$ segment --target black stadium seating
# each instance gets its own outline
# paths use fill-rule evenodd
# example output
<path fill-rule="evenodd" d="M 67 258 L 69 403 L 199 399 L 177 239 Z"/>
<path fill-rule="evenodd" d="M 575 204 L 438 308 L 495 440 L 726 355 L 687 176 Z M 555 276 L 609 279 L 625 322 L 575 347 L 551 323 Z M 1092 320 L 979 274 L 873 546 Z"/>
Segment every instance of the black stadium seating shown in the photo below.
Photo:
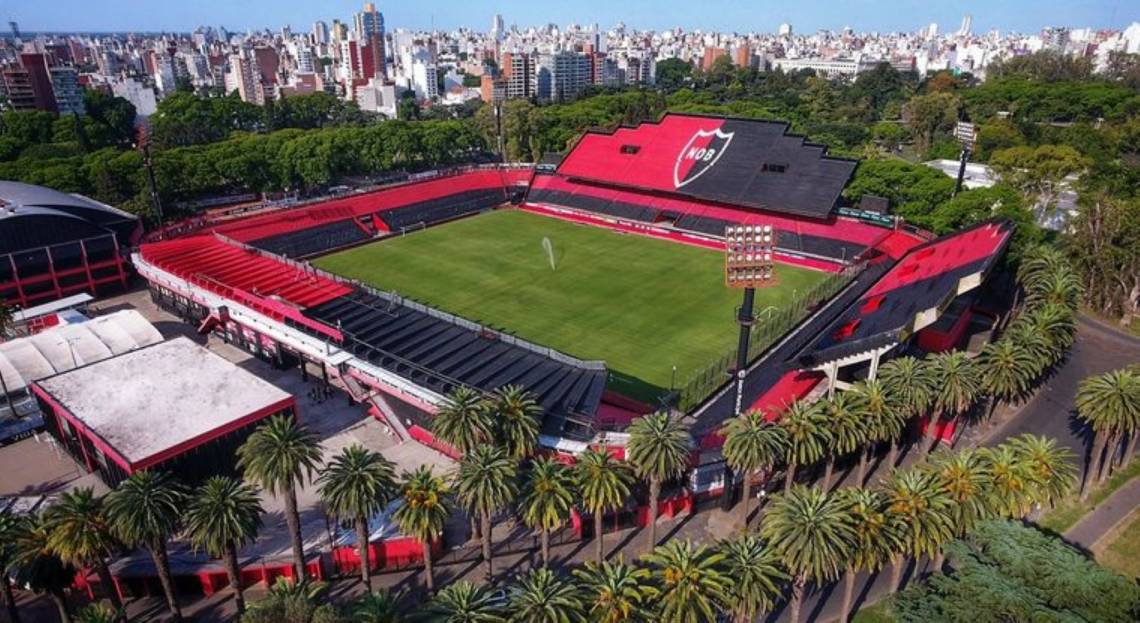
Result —
<path fill-rule="evenodd" d="M 865 250 L 867 246 L 846 241 L 783 230 L 779 230 L 777 244 L 777 248 L 784 251 L 840 260 L 848 260 L 857 256 Z M 690 215 L 686 214 L 677 219 L 674 226 L 680 229 L 717 236 L 723 236 L 725 229 L 730 223 L 724 220 L 711 217 Z"/>
<path fill-rule="evenodd" d="M 289 232 L 253 241 L 251 245 L 266 251 L 293 258 L 300 258 L 353 244 L 367 240 L 371 237 L 351 219 L 317 227 Z"/>
<path fill-rule="evenodd" d="M 655 221 L 660 213 L 658 209 L 615 200 L 583 194 L 568 193 L 557 189 L 534 189 L 530 194 L 530 201 L 558 205 L 601 214 L 623 219 L 651 223 Z"/>
<path fill-rule="evenodd" d="M 494 188 L 469 191 L 387 210 L 378 213 L 379 217 L 387 224 L 392 231 L 399 231 L 404 228 L 420 225 L 429 225 L 495 207 L 503 203 L 506 198 L 504 188 Z"/>

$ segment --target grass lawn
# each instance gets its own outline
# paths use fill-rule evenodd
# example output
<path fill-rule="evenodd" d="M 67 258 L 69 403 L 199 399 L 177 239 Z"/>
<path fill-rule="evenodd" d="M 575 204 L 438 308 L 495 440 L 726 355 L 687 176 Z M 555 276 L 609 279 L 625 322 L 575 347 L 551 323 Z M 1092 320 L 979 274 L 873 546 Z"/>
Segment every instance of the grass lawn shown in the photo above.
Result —
<path fill-rule="evenodd" d="M 1053 531 L 1059 534 L 1063 534 L 1070 528 L 1118 489 L 1133 479 L 1140 476 L 1140 460 L 1133 460 L 1126 469 L 1117 471 L 1099 488 L 1091 492 L 1087 501 L 1082 504 L 1079 499 L 1079 493 L 1075 491 L 1062 501 L 1058 503 L 1056 507 L 1045 514 L 1037 523 L 1042 527 Z"/>
<path fill-rule="evenodd" d="M 1098 562 L 1123 574 L 1133 578 L 1140 578 L 1140 511 L 1133 511 L 1119 526 L 1107 535 L 1103 545 L 1099 543 L 1093 547 Z"/>
<path fill-rule="evenodd" d="M 885 598 L 872 605 L 859 609 L 852 619 L 853 623 L 892 623 L 897 620 L 892 611 L 890 604 L 890 599 Z"/>
<path fill-rule="evenodd" d="M 647 391 L 668 389 L 675 364 L 677 386 L 735 346 L 737 330 L 734 315 L 742 294 L 723 286 L 723 255 L 717 251 L 615 232 L 515 210 L 501 210 L 344 251 L 315 260 L 318 267 L 408 297 L 583 359 L 606 360 L 614 390 L 645 399 Z M 801 293 L 825 277 L 825 273 L 781 264 L 777 269 L 778 286 L 757 292 L 756 311 L 785 304 L 796 289 Z M 556 269 L 552 270 L 543 246 L 544 236 L 553 243 Z"/>

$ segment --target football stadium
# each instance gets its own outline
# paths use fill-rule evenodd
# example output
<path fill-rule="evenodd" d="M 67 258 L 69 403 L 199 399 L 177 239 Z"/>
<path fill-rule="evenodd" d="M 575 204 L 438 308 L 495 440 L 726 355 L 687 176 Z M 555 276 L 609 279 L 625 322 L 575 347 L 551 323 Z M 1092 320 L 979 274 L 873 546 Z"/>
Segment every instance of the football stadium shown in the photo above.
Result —
<path fill-rule="evenodd" d="M 1006 221 L 989 221 L 938 239 L 878 210 L 845 204 L 841 195 L 859 163 L 831 156 L 778 122 L 671 113 L 652 123 L 584 133 L 565 155 L 537 165 L 489 165 L 418 174 L 400 182 L 347 195 L 240 216 L 196 219 L 150 234 L 132 258 L 158 305 L 282 368 L 294 368 L 342 390 L 398 435 L 452 453 L 432 436 L 432 415 L 460 386 L 486 393 L 509 384 L 531 391 L 543 409 L 541 446 L 569 457 L 594 444 L 620 449 L 630 420 L 651 410 L 668 409 L 688 421 L 699 446 L 690 491 L 697 494 L 723 485 L 720 426 L 741 409 L 764 407 L 775 415 L 787 403 L 874 375 L 881 358 L 916 341 L 932 349 L 955 344 L 969 325 L 972 291 L 979 287 L 1000 258 L 1013 230 Z M 757 290 L 751 313 L 742 313 L 741 290 L 726 286 L 726 227 L 770 228 L 775 233 L 773 278 Z"/>

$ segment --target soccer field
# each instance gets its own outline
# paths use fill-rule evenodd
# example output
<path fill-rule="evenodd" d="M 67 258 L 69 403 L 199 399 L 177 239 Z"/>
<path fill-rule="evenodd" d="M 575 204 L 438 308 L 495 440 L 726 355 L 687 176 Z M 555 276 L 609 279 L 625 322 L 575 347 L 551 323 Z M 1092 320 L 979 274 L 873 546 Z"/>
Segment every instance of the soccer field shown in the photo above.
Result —
<path fill-rule="evenodd" d="M 612 373 L 611 389 L 644 398 L 654 390 L 669 389 L 675 364 L 677 386 L 735 346 L 738 328 L 733 316 L 742 294 L 723 285 L 723 255 L 716 251 L 581 225 L 516 210 L 500 210 L 325 256 L 314 262 L 320 268 L 391 291 L 583 359 L 603 359 Z M 782 306 L 796 290 L 802 292 L 825 277 L 825 273 L 786 265 L 776 266 L 777 286 L 757 292 L 757 311 Z M 552 242 L 556 266 L 552 271 L 542 239 Z"/>

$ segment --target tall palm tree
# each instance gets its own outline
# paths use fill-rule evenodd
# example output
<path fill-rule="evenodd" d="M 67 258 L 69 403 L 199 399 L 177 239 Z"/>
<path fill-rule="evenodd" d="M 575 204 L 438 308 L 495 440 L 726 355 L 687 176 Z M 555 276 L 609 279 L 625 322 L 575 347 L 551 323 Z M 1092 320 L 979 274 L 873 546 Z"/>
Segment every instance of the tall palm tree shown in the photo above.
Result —
<path fill-rule="evenodd" d="M 927 455 L 936 442 L 935 438 L 940 421 L 944 417 L 954 418 L 963 413 L 975 402 L 979 393 L 981 380 L 977 364 L 963 350 L 936 354 L 930 358 L 933 376 L 936 382 L 936 389 L 934 393 L 934 410 L 927 425 L 924 443 L 923 455 Z"/>
<path fill-rule="evenodd" d="M 780 427 L 785 431 L 787 441 L 785 457 L 786 468 L 784 488 L 785 493 L 790 492 L 798 466 L 815 464 L 825 455 L 827 446 L 830 442 L 830 434 L 829 423 L 818 403 L 810 405 L 802 401 L 795 401 L 784 411 L 779 422 Z"/>
<path fill-rule="evenodd" d="M 658 599 L 658 613 L 662 620 L 693 623 L 715 621 L 718 612 L 729 607 L 730 585 L 734 579 L 723 573 L 721 564 L 725 558 L 724 554 L 686 540 L 672 540 L 660 546 L 644 558 L 651 568 L 653 580 L 659 591 Z"/>
<path fill-rule="evenodd" d="M 1075 455 L 1066 447 L 1062 447 L 1052 438 L 1026 433 L 1006 441 L 1017 457 L 1026 464 L 1033 489 L 1032 496 L 1036 504 L 1050 506 L 1063 497 L 1072 489 L 1076 476 Z"/>
<path fill-rule="evenodd" d="M 861 408 L 859 401 L 850 398 L 846 392 L 841 392 L 822 402 L 821 408 L 830 430 L 830 441 L 827 452 L 827 460 L 822 486 L 825 491 L 830 490 L 836 460 L 850 454 L 868 443 L 869 425 L 868 418 Z"/>
<path fill-rule="evenodd" d="M 718 543 L 717 549 L 724 557 L 722 565 L 724 573 L 730 580 L 727 590 L 727 602 L 737 623 L 746 623 L 763 618 L 764 614 L 771 611 L 782 594 L 784 583 L 789 579 L 774 548 L 769 547 L 753 534 L 742 534 Z"/>
<path fill-rule="evenodd" d="M 626 465 L 613 458 L 604 447 L 600 449 L 589 448 L 578 456 L 574 469 L 583 507 L 594 516 L 595 559 L 600 564 L 604 558 L 603 539 L 603 517 L 605 513 L 620 508 L 629 495 L 633 477 Z"/>
<path fill-rule="evenodd" d="M 934 382 L 931 368 L 927 361 L 910 356 L 904 356 L 890 360 L 879 368 L 877 378 L 882 383 L 889 404 L 900 412 L 905 419 L 916 417 L 924 413 L 932 403 L 934 396 Z M 886 463 L 888 468 L 894 468 L 898 463 L 899 444 L 895 440 L 891 446 Z"/>
<path fill-rule="evenodd" d="M 441 441 L 449 445 L 461 454 L 466 454 L 481 445 L 490 442 L 493 438 L 493 423 L 483 395 L 472 389 L 465 387 L 458 387 L 448 397 L 448 402 L 437 411 L 431 422 L 431 429 L 434 436 Z"/>
<path fill-rule="evenodd" d="M 507 623 L 507 615 L 502 605 L 488 587 L 475 585 L 466 581 L 459 581 L 444 588 L 427 603 L 417 619 L 430 623 Z"/>
<path fill-rule="evenodd" d="M 725 438 L 723 453 L 727 463 L 735 473 L 743 474 L 742 502 L 740 523 L 742 528 L 747 528 L 750 513 L 751 497 L 750 489 L 753 478 L 759 476 L 760 482 L 766 482 L 776 463 L 785 456 L 788 443 L 785 429 L 771 422 L 767 421 L 763 412 L 758 410 L 752 410 L 729 419 L 723 430 Z"/>
<path fill-rule="evenodd" d="M 76 568 L 59 557 L 49 545 L 50 530 L 41 516 L 32 516 L 24 519 L 14 544 L 16 553 L 16 579 L 19 584 L 27 586 L 34 592 L 48 594 L 56 606 L 62 623 L 70 623 L 72 619 L 65 592 L 73 584 L 76 573 Z"/>
<path fill-rule="evenodd" d="M 81 487 L 63 493 L 44 513 L 43 519 L 48 533 L 48 546 L 63 560 L 78 568 L 87 567 L 94 568 L 115 612 L 122 612 L 123 605 L 108 567 L 108 558 L 120 547 L 113 535 L 103 507 L 103 499 L 95 495 L 91 487 Z"/>
<path fill-rule="evenodd" d="M 1033 353 L 1015 340 L 1004 338 L 984 346 L 978 360 L 982 371 L 981 390 L 993 400 L 991 410 L 1001 403 L 1009 402 L 1025 394 L 1028 390 L 1039 369 Z"/>
<path fill-rule="evenodd" d="M 466 511 L 480 520 L 482 536 L 482 553 L 485 565 L 485 579 L 489 582 L 493 579 L 492 520 L 494 515 L 510 505 L 518 493 L 517 478 L 517 461 L 503 449 L 484 445 L 463 456 L 455 476 L 455 486 L 457 497 Z"/>
<path fill-rule="evenodd" d="M 9 579 L 9 573 L 16 563 L 18 555 L 16 544 L 27 525 L 22 519 L 4 509 L 0 514 L 0 586 L 9 620 L 13 623 L 19 623 L 21 619 Z"/>
<path fill-rule="evenodd" d="M 495 427 L 497 440 L 507 451 L 511 457 L 521 460 L 531 455 L 537 447 L 542 409 L 530 393 L 520 386 L 508 385 L 498 389 L 487 407 L 490 411 Z"/>
<path fill-rule="evenodd" d="M 289 415 L 277 414 L 256 429 L 237 451 L 239 468 L 243 470 L 246 478 L 251 480 L 270 493 L 283 499 L 285 506 L 285 518 L 292 543 L 295 577 L 300 581 L 307 579 L 304 550 L 296 493 L 296 488 L 311 480 L 321 460 L 321 448 L 316 437 Z"/>
<path fill-rule="evenodd" d="M 1140 384 L 1135 375 L 1126 370 L 1122 369 L 1083 379 L 1079 385 L 1075 400 L 1077 414 L 1095 433 L 1089 464 L 1081 494 L 1081 501 L 1086 500 L 1092 488 L 1091 484 L 1103 469 L 1105 451 L 1110 438 L 1140 411 Z"/>
<path fill-rule="evenodd" d="M 538 458 L 531 463 L 524 476 L 519 505 L 519 514 L 525 525 L 539 533 L 544 568 L 550 564 L 550 533 L 565 525 L 570 515 L 575 502 L 574 481 L 570 468 L 556 460 L 548 458 Z"/>
<path fill-rule="evenodd" d="M 574 570 L 573 574 L 580 587 L 589 620 L 598 623 L 622 623 L 645 622 L 651 620 L 652 601 L 658 594 L 658 589 L 650 584 L 650 572 L 646 568 L 627 564 L 619 557 L 618 561 L 588 562 L 582 567 Z"/>
<path fill-rule="evenodd" d="M 129 547 L 143 547 L 150 551 L 170 611 L 175 621 L 183 620 L 170 574 L 167 541 L 181 529 L 186 503 L 186 493 L 182 485 L 165 472 L 146 470 L 133 474 L 118 485 L 105 499 L 105 514 L 116 537 Z"/>
<path fill-rule="evenodd" d="M 978 449 L 984 463 L 986 472 L 990 482 L 990 505 L 996 514 L 1007 517 L 1023 517 L 1031 511 L 1035 502 L 1033 481 L 1028 462 L 1024 460 L 1007 443 L 995 447 Z"/>
<path fill-rule="evenodd" d="M 636 418 L 628 428 L 629 439 L 626 446 L 627 459 L 637 476 L 647 481 L 649 486 L 648 551 L 652 550 L 657 544 L 656 524 L 661 486 L 664 481 L 678 477 L 683 474 L 690 464 L 691 437 L 685 425 L 665 412 L 659 412 Z"/>
<path fill-rule="evenodd" d="M 1082 289 L 1079 276 L 1070 268 L 1066 267 L 1041 274 L 1026 291 L 1026 304 L 1034 307 L 1042 305 L 1058 305 L 1074 309 L 1078 306 L 1081 297 Z"/>
<path fill-rule="evenodd" d="M 790 618 L 793 623 L 798 623 L 806 586 L 809 581 L 817 583 L 828 582 L 839 576 L 852 553 L 855 536 L 847 500 L 842 495 L 831 495 L 819 488 L 799 485 L 791 488 L 788 492 L 775 496 L 759 533 L 775 550 L 784 566 L 792 576 L 792 599 L 790 605 Z"/>
<path fill-rule="evenodd" d="M 1140 439 L 1140 408 L 1134 408 L 1128 411 L 1123 419 L 1124 426 L 1128 436 L 1128 443 L 1120 466 L 1123 468 L 1127 467 L 1134 456 L 1136 451 L 1138 439 Z M 1140 404 L 1140 365 L 1134 365 L 1123 370 L 1132 377 L 1132 384 L 1134 395 L 1138 397 L 1133 401 L 1133 405 Z"/>
<path fill-rule="evenodd" d="M 241 573 L 238 558 L 238 550 L 255 540 L 262 526 L 262 516 L 264 512 L 257 489 L 251 485 L 228 476 L 215 476 L 206 480 L 193 494 L 186 510 L 186 534 L 195 547 L 203 549 L 213 556 L 224 560 L 239 615 L 245 611 L 245 603 L 241 583 Z"/>
<path fill-rule="evenodd" d="M 320 496 L 329 510 L 337 516 L 351 518 L 355 526 L 359 556 L 361 561 L 361 578 L 368 592 L 372 591 L 369 543 L 369 520 L 372 515 L 386 508 L 396 495 L 394 465 L 378 452 L 372 451 L 359 444 L 354 444 L 345 448 L 324 467 L 318 479 Z"/>
<path fill-rule="evenodd" d="M 421 543 L 425 568 L 427 589 L 434 592 L 434 577 L 432 555 L 432 545 L 441 534 L 451 511 L 447 502 L 450 491 L 446 480 L 434 474 L 429 466 L 422 465 L 412 472 L 404 472 L 399 490 L 404 503 L 394 512 L 393 519 L 403 533 L 416 539 Z"/>
<path fill-rule="evenodd" d="M 856 384 L 848 393 L 865 424 L 867 440 L 864 442 L 858 470 L 858 485 L 861 486 L 865 483 L 871 456 L 878 443 L 889 442 L 892 448 L 897 448 L 897 444 L 906 426 L 907 416 L 903 410 L 891 402 L 884 386 L 879 380 L 868 380 Z"/>
<path fill-rule="evenodd" d="M 934 454 L 928 468 L 936 474 L 951 502 L 950 511 L 953 536 L 959 537 L 972 530 L 977 523 L 995 515 L 993 492 L 993 482 L 982 453 L 969 449 L 956 452 L 938 452 Z M 935 571 L 941 570 L 945 551 L 940 547 L 935 557 L 934 566 Z"/>
<path fill-rule="evenodd" d="M 1018 268 L 1016 277 L 1017 281 L 1023 288 L 1031 289 L 1049 274 L 1067 269 L 1069 265 L 1068 261 L 1063 252 L 1053 246 L 1044 244 L 1040 244 L 1027 248 L 1023 253 Z"/>
<path fill-rule="evenodd" d="M 856 576 L 859 571 L 877 572 L 901 546 L 901 537 L 897 522 L 892 521 L 887 512 L 887 498 L 881 491 L 862 488 L 844 488 L 835 493 L 845 499 L 853 531 L 853 540 L 844 575 L 844 590 L 840 621 L 847 621 L 852 608 Z"/>
<path fill-rule="evenodd" d="M 892 561 L 891 593 L 898 591 L 904 564 L 908 557 L 916 559 L 921 556 L 935 556 L 939 550 L 953 535 L 952 501 L 938 474 L 927 470 L 914 469 L 903 471 L 895 471 L 884 482 L 883 490 L 888 502 L 887 512 L 890 520 L 898 523 L 902 547 L 896 551 Z"/>
<path fill-rule="evenodd" d="M 1046 303 L 1030 310 L 1024 317 L 1025 321 L 1034 333 L 1044 336 L 1049 351 L 1050 365 L 1060 360 L 1076 338 L 1076 326 L 1075 313 L 1073 309 L 1051 303 Z"/>
<path fill-rule="evenodd" d="M 1012 341 L 1022 352 L 1026 353 L 1029 366 L 1029 376 L 1030 382 L 1040 377 L 1047 368 L 1054 363 L 1053 349 L 1047 336 L 1039 334 L 1028 321 L 1022 317 L 1010 324 L 1002 339 Z"/>
<path fill-rule="evenodd" d="M 577 587 L 567 578 L 558 576 L 549 569 L 539 568 L 524 575 L 511 586 L 507 593 L 507 605 L 512 623 L 573 623 L 585 621 L 583 606 Z"/>

